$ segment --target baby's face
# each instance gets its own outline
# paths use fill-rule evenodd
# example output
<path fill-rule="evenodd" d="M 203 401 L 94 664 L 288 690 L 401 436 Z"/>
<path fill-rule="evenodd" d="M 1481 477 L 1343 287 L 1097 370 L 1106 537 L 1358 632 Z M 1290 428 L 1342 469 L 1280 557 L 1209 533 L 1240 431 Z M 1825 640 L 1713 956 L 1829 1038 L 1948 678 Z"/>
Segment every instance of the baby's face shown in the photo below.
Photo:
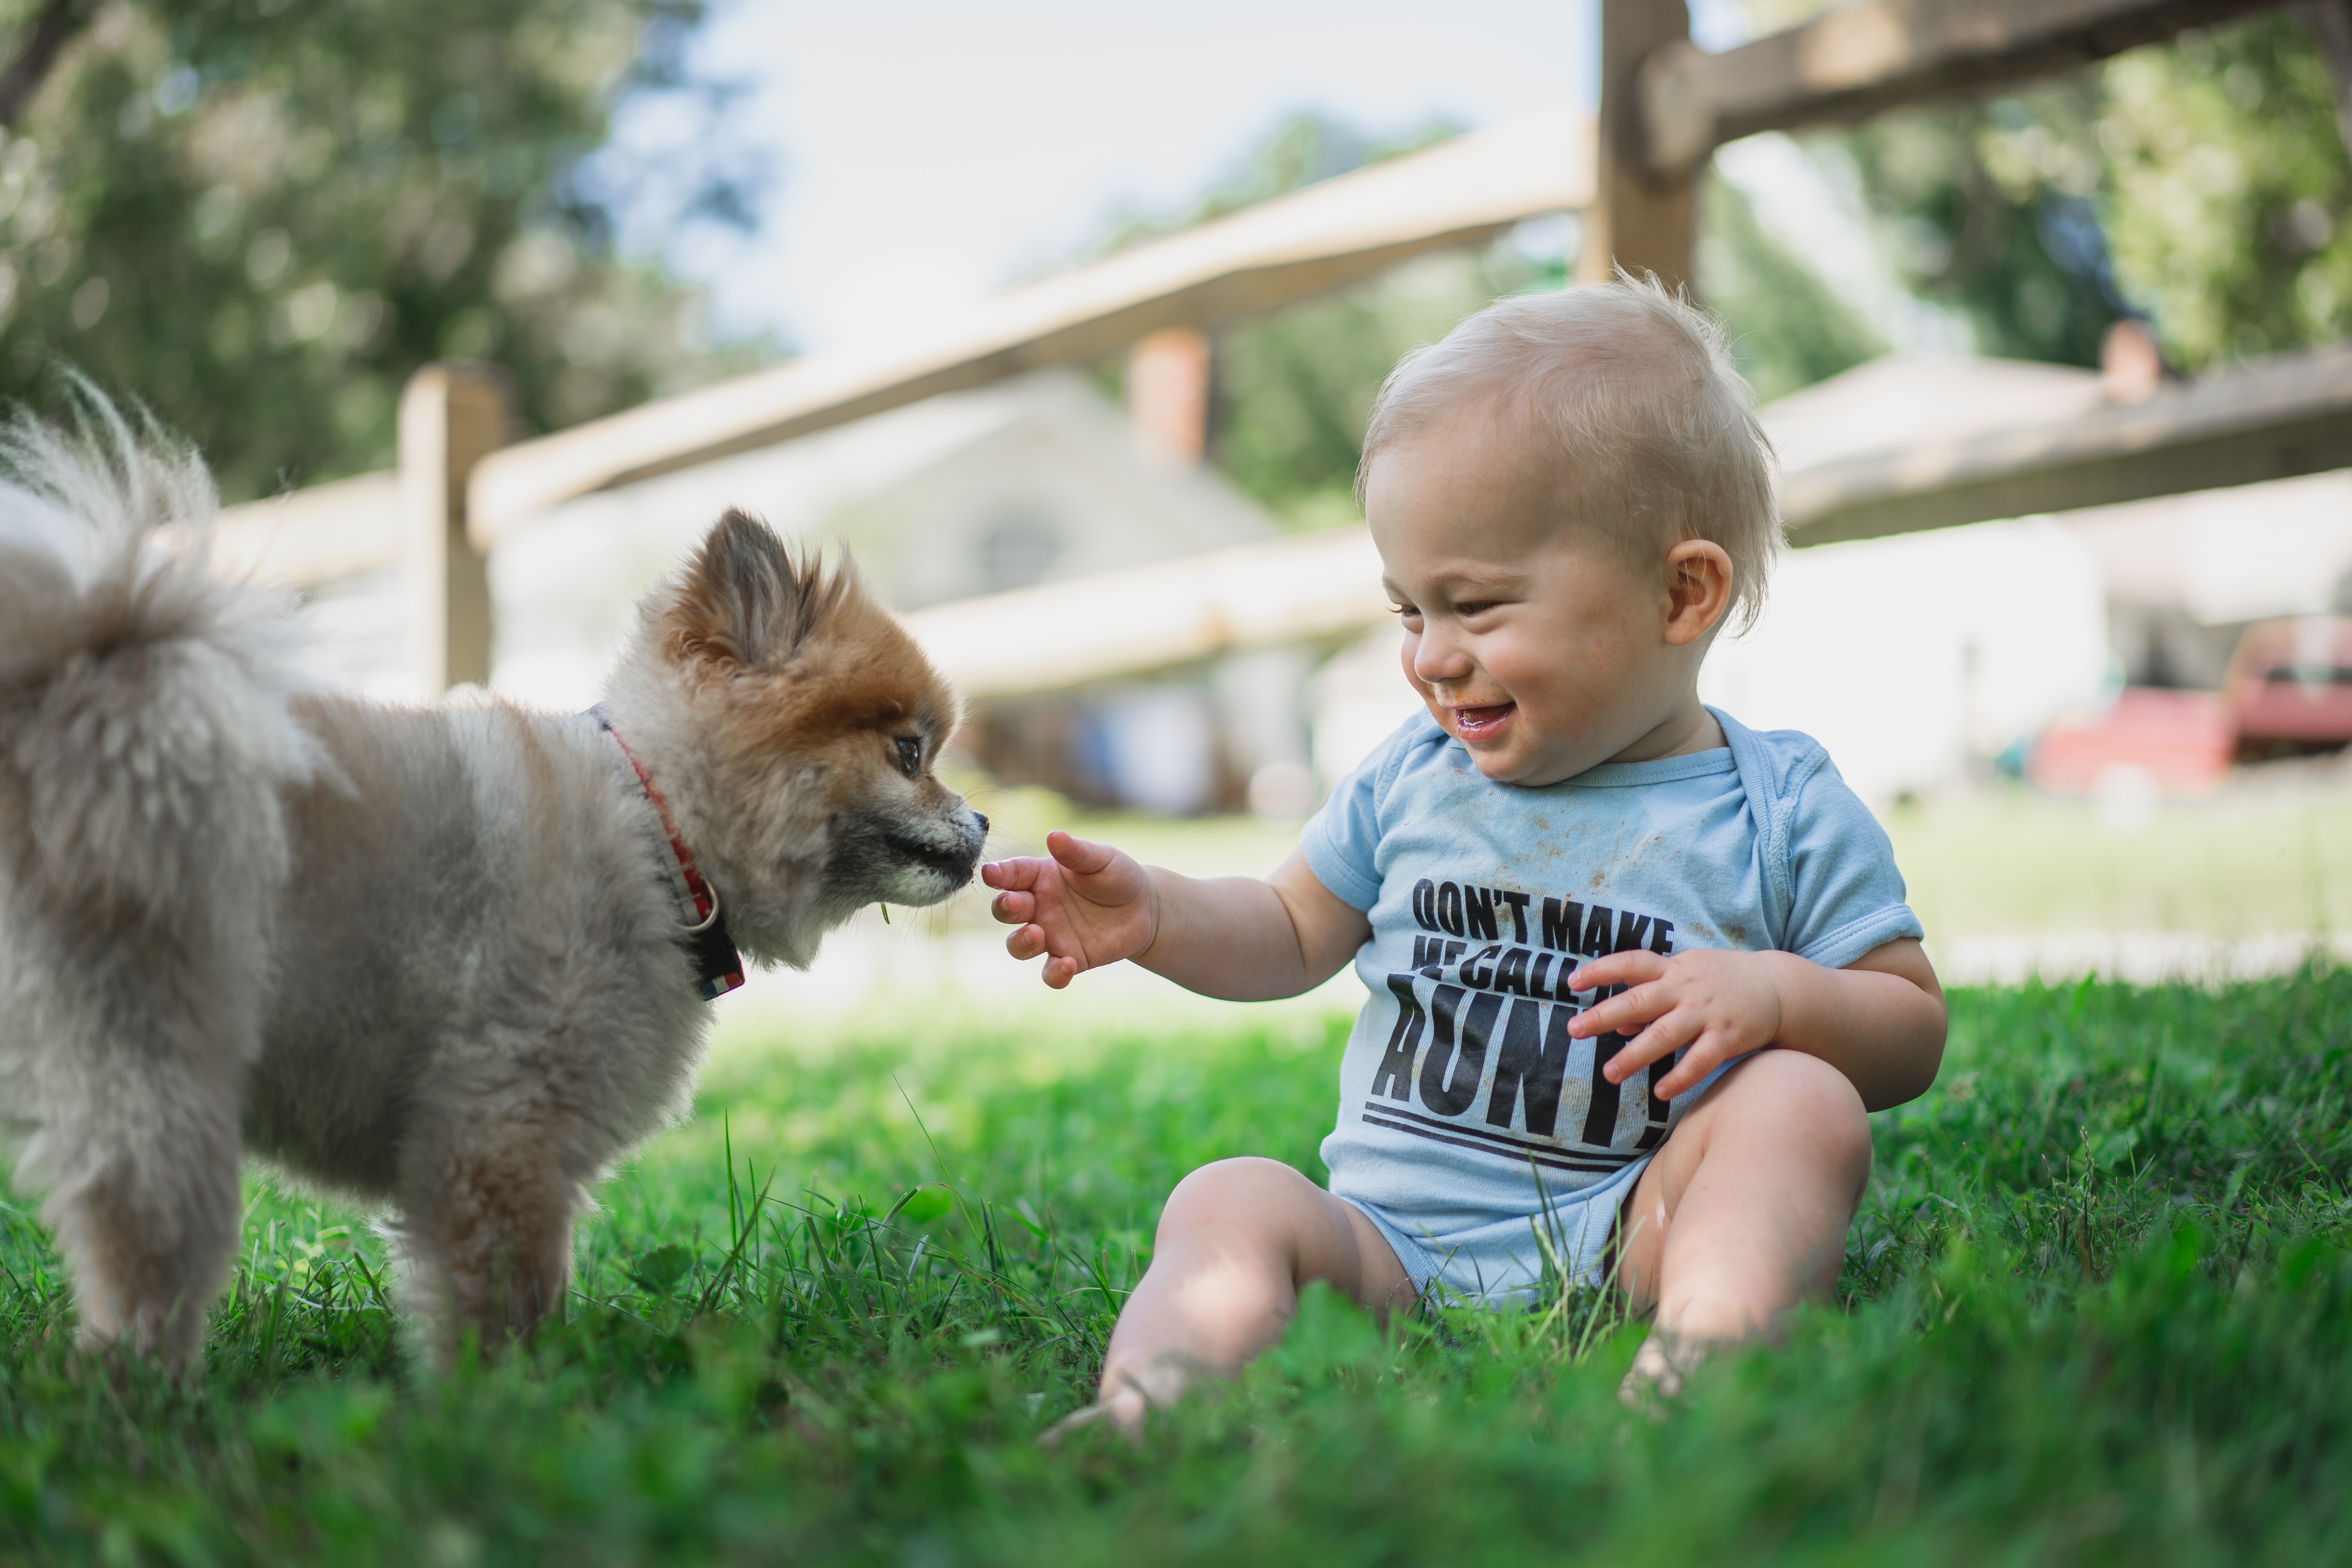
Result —
<path fill-rule="evenodd" d="M 1528 786 L 1552 784 L 1633 751 L 1696 704 L 1692 650 L 1666 640 L 1671 595 L 1664 552 L 1655 572 L 1645 572 L 1621 548 L 1584 529 L 1558 525 L 1541 473 L 1524 459 L 1517 430 L 1481 414 L 1435 423 L 1378 455 L 1367 477 L 1366 512 L 1385 567 L 1384 583 L 1402 614 L 1403 672 L 1441 725 L 1463 743 L 1486 778 Z"/>

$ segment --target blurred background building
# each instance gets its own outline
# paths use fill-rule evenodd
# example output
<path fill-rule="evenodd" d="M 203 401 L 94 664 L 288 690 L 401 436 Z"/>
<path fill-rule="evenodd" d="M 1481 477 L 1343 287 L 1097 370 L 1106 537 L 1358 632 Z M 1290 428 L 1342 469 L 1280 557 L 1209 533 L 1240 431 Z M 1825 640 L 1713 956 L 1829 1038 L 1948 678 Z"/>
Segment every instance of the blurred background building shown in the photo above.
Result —
<path fill-rule="evenodd" d="M 813 551 L 849 555 L 885 600 L 903 611 L 1048 583 L 1075 581 L 1276 536 L 1277 520 L 1225 476 L 1127 419 L 1092 382 L 1071 372 L 1043 372 L 988 389 L 946 395 L 835 430 L 570 501 L 494 555 L 491 581 L 499 638 L 491 681 L 496 689 L 545 707 L 576 710 L 593 703 L 642 594 L 688 554 L 720 511 L 740 506 Z M 1004 779 L 1046 785 L 1086 803 L 1186 815 L 1244 804 L 1252 774 L 1273 763 L 1304 764 L 1307 743 L 1299 690 L 1309 663 L 1302 653 L 1231 657 L 1175 676 L 977 711 L 962 741 L 976 763 Z M 348 681 L 389 696 L 410 697 L 396 571 L 385 570 L 320 595 L 316 612 Z"/>
<path fill-rule="evenodd" d="M 1855 788 L 1879 805 L 2019 771 L 2049 725 L 2097 714 L 2125 686 L 2219 691 L 2231 654 L 2254 622 L 2332 613 L 2352 564 L 2352 474 L 2331 474 L 1793 552 L 1779 564 L 1769 606 L 1754 630 L 1721 638 L 1703 675 L 1703 696 L 1757 725 L 1801 729 L 1823 740 Z M 1120 409 L 1095 379 L 1050 371 L 975 393 L 950 395 L 810 437 L 570 501 L 494 556 L 498 689 L 553 709 L 591 703 L 639 595 L 686 555 L 720 510 L 743 506 L 813 549 L 848 550 L 885 598 L 903 611 L 1051 582 L 1072 582 L 1279 535 L 1284 521 L 1208 461 L 1198 425 L 1170 434 Z M 1083 804 L 1186 816 L 1250 804 L 1288 816 L 1303 811 L 1414 710 L 1385 626 L 1339 650 L 1302 647 L 1229 656 L 1168 674 L 980 706 L 961 742 L 976 764 L 1007 783 L 1045 784 Z M 2098 371 L 1983 357 L 1912 353 L 1882 355 L 1765 406 L 1764 423 L 1785 463 L 1801 466 L 2023 421 L 2070 419 L 2114 396 Z M 320 593 L 316 615 L 344 679 L 386 695 L 408 696 L 396 574 L 387 570 Z"/>

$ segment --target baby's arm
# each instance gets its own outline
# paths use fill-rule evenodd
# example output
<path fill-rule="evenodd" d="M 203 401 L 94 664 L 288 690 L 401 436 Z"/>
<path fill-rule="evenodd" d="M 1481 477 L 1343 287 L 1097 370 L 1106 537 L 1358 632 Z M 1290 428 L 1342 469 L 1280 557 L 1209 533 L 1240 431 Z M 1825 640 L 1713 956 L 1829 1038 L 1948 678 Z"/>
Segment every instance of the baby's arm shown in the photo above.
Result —
<path fill-rule="evenodd" d="M 1882 1110 L 1916 1097 L 1934 1083 L 1945 1041 L 1948 1016 L 1940 986 L 1918 941 L 1905 938 L 1885 943 L 1843 969 L 1828 969 L 1790 953 L 1692 949 L 1667 958 L 1647 952 L 1622 952 L 1585 964 L 1570 978 L 1571 986 L 1626 985 L 1632 988 L 1580 1014 L 1569 1026 L 1579 1038 L 1612 1032 L 1633 1037 L 1602 1069 L 1611 1080 L 1621 1084 L 1651 1062 L 1685 1045 L 1691 1049 L 1656 1089 L 1669 1100 L 1691 1088 L 1725 1061 L 1767 1046 L 1803 1051 L 1838 1068 L 1853 1085 L 1869 1110 Z"/>
<path fill-rule="evenodd" d="M 1019 927 L 1007 940 L 1007 951 L 1018 960 L 1045 955 L 1043 978 L 1058 990 L 1085 970 L 1129 958 L 1193 991 L 1228 1000 L 1264 1000 L 1300 994 L 1337 972 L 1370 934 L 1367 917 L 1329 892 L 1296 852 L 1269 878 L 1199 880 L 1140 864 L 1118 850 L 1056 830 L 1047 836 L 1048 857 L 998 861 L 982 867 L 982 881 L 998 891 L 990 907 L 996 921 Z"/>

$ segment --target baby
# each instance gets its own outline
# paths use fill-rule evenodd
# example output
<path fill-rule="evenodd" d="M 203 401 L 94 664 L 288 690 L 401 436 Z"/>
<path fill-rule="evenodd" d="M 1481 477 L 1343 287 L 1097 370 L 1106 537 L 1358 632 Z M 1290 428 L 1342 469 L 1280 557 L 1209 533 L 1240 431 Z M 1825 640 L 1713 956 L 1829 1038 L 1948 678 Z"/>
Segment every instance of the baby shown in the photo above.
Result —
<path fill-rule="evenodd" d="M 1339 784 L 1271 878 L 1197 881 L 1056 831 L 1048 854 L 982 868 L 1014 958 L 1044 957 L 1047 985 L 1128 959 L 1204 994 L 1245 1001 L 1302 994 L 1352 959 L 1370 995 L 1344 1052 L 1338 1126 L 1322 1145 L 1328 1191 L 1272 1159 L 1224 1159 L 1184 1177 L 1165 1205 L 1150 1268 L 1118 1318 L 1092 1411 L 1130 1429 L 1201 1373 L 1229 1373 L 1279 1336 L 1305 1284 L 1320 1279 L 1381 1314 L 1423 1295 L 1500 1306 L 1529 1300 L 1546 1275 L 1616 1287 L 1655 1321 L 1627 1381 L 1670 1395 L 1706 1348 L 1763 1334 L 1786 1308 L 1832 1290 L 1872 1161 L 1867 1113 L 1923 1093 L 1938 1071 L 1947 1013 L 1885 836 L 1808 736 L 1751 731 L 1696 698 L 1701 660 L 1727 621 L 1753 619 L 1780 538 L 1769 447 L 1716 321 L 1650 282 L 1618 282 L 1501 301 L 1399 364 L 1380 393 L 1364 444 L 1359 489 L 1402 626 L 1402 671 L 1425 707 Z"/>

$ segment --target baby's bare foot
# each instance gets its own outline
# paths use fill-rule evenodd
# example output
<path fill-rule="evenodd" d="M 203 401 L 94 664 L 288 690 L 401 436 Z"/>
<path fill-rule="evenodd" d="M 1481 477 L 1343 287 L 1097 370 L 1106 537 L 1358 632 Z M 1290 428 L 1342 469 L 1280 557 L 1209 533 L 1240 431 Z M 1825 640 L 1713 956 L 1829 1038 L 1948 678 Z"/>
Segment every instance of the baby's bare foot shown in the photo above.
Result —
<path fill-rule="evenodd" d="M 1061 1418 L 1039 1436 L 1040 1446 L 1057 1448 L 1069 1436 L 1088 1427 L 1107 1425 L 1132 1447 L 1140 1445 L 1143 1424 L 1150 1405 L 1139 1389 L 1130 1386 Z"/>
<path fill-rule="evenodd" d="M 1619 1401 L 1628 1408 L 1654 1418 L 1662 1418 L 1666 1409 L 1683 1393 L 1690 1375 L 1706 1358 L 1721 1346 L 1719 1342 L 1688 1337 L 1668 1330 L 1655 1328 L 1640 1347 L 1618 1390 Z"/>
<path fill-rule="evenodd" d="M 1070 1434 L 1083 1428 L 1107 1423 L 1131 1446 L 1139 1445 L 1145 1419 L 1152 1408 L 1171 1405 L 1196 1376 L 1212 1370 L 1192 1356 L 1171 1352 L 1161 1353 L 1139 1369 L 1130 1366 L 1107 1371 L 1098 1401 L 1063 1418 L 1039 1436 L 1042 1446 L 1056 1447 Z"/>

